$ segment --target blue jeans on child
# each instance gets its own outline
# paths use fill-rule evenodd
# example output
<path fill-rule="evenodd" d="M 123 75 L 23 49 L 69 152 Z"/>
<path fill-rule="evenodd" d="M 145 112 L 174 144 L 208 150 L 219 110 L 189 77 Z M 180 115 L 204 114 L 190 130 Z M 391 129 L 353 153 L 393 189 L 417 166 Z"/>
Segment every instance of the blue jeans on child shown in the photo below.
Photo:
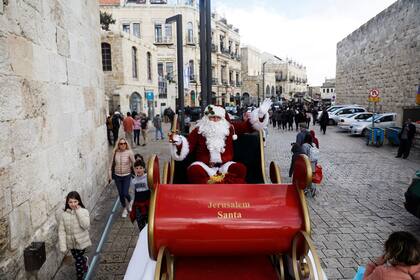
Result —
<path fill-rule="evenodd" d="M 155 140 L 158 140 L 158 133 L 160 133 L 161 139 L 165 139 L 164 138 L 163 132 L 161 127 L 159 128 L 155 128 Z"/>
<path fill-rule="evenodd" d="M 121 205 L 124 209 L 126 206 L 126 199 L 127 199 L 129 203 L 131 200 L 131 198 L 129 194 L 129 188 L 131 180 L 131 173 L 130 175 L 122 176 L 115 175 L 114 178 L 118 191 Z"/>

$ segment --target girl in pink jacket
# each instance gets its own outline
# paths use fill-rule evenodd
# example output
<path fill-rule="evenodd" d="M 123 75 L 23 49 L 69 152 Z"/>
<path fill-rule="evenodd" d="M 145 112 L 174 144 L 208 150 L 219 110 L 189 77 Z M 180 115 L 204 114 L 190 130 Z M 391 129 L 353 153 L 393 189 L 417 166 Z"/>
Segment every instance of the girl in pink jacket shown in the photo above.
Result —
<path fill-rule="evenodd" d="M 385 244 L 385 254 L 376 261 L 376 262 L 368 264 L 364 276 L 363 280 L 420 280 L 420 243 L 411 233 L 400 231 L 402 232 L 395 232 L 391 234 Z"/>

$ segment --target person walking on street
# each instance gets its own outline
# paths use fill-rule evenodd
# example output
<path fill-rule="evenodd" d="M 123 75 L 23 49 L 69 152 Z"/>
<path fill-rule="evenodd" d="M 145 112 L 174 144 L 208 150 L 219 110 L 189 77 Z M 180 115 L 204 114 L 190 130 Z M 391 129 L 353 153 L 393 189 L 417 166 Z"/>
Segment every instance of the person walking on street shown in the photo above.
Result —
<path fill-rule="evenodd" d="M 112 117 L 112 124 L 113 142 L 114 140 L 113 144 L 116 145 L 119 134 L 119 131 L 122 117 L 121 116 L 120 112 L 116 111 Z"/>
<path fill-rule="evenodd" d="M 164 139 L 164 135 L 162 129 L 162 120 L 159 114 L 157 114 L 153 119 L 153 124 L 155 128 L 155 140 L 158 140 L 158 133 L 160 133 L 161 140 L 162 139 Z"/>
<path fill-rule="evenodd" d="M 69 249 L 75 261 L 76 274 L 78 280 L 82 280 L 85 274 L 88 270 L 88 257 L 84 256 L 86 249 L 92 245 L 89 235 L 90 221 L 89 213 L 83 204 L 78 192 L 72 191 L 67 195 L 65 205 L 64 212 L 60 217 L 58 229 L 59 247 L 61 252 L 66 253 Z"/>
<path fill-rule="evenodd" d="M 319 124 L 320 122 L 321 133 L 322 131 L 324 135 L 326 134 L 326 130 L 329 119 L 329 116 L 327 111 L 326 108 L 324 108 L 320 117 Z"/>
<path fill-rule="evenodd" d="M 110 165 L 109 174 L 109 183 L 113 178 L 118 190 L 121 205 L 123 209 L 122 216 L 124 218 L 126 218 L 128 213 L 131 212 L 131 198 L 129 194 L 129 189 L 131 178 L 132 167 L 134 162 L 134 155 L 129 145 L 127 140 L 124 138 L 120 138 L 117 143 L 119 144 L 115 146 L 112 156 L 112 161 Z"/>
<path fill-rule="evenodd" d="M 318 118 L 318 111 L 316 107 L 313 107 L 312 110 L 312 119 L 313 125 L 314 127 Z"/>
<path fill-rule="evenodd" d="M 407 119 L 407 120 L 403 126 L 400 133 L 399 134 L 400 143 L 397 156 L 395 157 L 400 158 L 402 155 L 403 159 L 406 159 L 409 155 L 410 151 L 415 135 L 416 131 L 416 127 L 411 121 L 411 119 Z"/>
<path fill-rule="evenodd" d="M 112 139 L 113 141 L 111 134 L 112 136 L 112 119 L 111 115 L 108 115 L 107 120 L 106 118 L 107 134 L 107 139 L 110 146 L 113 146 L 113 142 Z"/>
<path fill-rule="evenodd" d="M 134 164 L 134 168 L 135 176 L 132 178 L 131 185 L 134 190 L 134 201 L 130 215 L 130 219 L 133 223 L 136 219 L 138 227 L 140 231 L 143 229 L 147 222 L 151 191 L 150 190 L 147 183 L 147 175 L 145 172 L 145 165 L 144 161 L 140 160 L 136 160 Z"/>
<path fill-rule="evenodd" d="M 144 113 L 143 113 L 140 120 L 141 124 L 141 131 L 142 137 L 144 142 L 143 142 L 142 146 L 146 146 L 147 142 L 148 124 L 149 120 L 150 120 L 146 114 Z"/>
<path fill-rule="evenodd" d="M 134 146 L 133 141 L 134 120 L 131 116 L 131 112 L 127 112 L 127 116 L 124 118 L 123 123 L 124 130 L 126 139 L 127 139 L 131 147 L 133 147 Z"/>
<path fill-rule="evenodd" d="M 297 134 L 296 139 L 296 143 L 300 145 L 303 145 L 305 141 L 306 135 L 308 134 L 306 124 L 302 123 L 300 125 L 300 132 Z"/>
<path fill-rule="evenodd" d="M 134 118 L 134 144 L 137 144 L 138 147 L 140 144 L 140 135 L 141 127 L 140 116 L 141 115 L 137 114 L 136 115 Z"/>
<path fill-rule="evenodd" d="M 305 111 L 306 121 L 307 128 L 309 129 L 311 120 L 311 114 L 312 116 L 311 112 L 307 111 Z"/>

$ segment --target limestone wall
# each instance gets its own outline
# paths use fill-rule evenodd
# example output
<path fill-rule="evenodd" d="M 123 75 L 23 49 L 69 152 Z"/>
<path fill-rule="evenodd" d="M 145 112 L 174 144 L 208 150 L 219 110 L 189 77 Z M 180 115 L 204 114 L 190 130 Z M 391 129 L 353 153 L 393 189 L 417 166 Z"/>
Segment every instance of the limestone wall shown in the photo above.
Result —
<path fill-rule="evenodd" d="M 373 88 L 379 89 L 382 101 L 378 105 L 379 111 L 392 112 L 397 112 L 401 122 L 403 107 L 415 106 L 415 98 L 417 86 L 420 82 L 420 0 L 399 0 L 338 43 L 337 50 L 336 84 L 337 102 L 345 104 L 352 103 L 368 106 L 368 91 Z"/>
<path fill-rule="evenodd" d="M 63 212 L 65 195 L 72 190 L 79 191 L 86 206 L 91 210 L 105 185 L 107 163 L 105 117 L 105 101 L 100 51 L 99 10 L 97 1 L 73 0 L 8 0 L 0 12 L 0 235 L 0 279 L 25 279 L 23 249 L 33 241 L 46 241 L 47 260 L 39 272 L 38 279 L 51 279 L 63 257 L 57 247 L 57 217 Z"/>

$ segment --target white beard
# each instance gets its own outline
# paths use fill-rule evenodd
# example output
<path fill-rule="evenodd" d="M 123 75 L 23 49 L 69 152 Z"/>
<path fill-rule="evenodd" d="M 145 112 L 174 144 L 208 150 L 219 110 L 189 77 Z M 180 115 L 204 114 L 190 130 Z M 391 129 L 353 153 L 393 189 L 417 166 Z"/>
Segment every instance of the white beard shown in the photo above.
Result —
<path fill-rule="evenodd" d="M 225 142 L 227 137 L 230 133 L 230 123 L 224 119 L 217 122 L 211 121 L 205 116 L 200 120 L 199 120 L 197 124 L 198 129 L 198 134 L 202 134 L 206 139 L 206 146 L 210 153 L 210 162 L 215 163 L 222 163 L 221 154 L 225 152 L 225 147 L 226 143 Z"/>

